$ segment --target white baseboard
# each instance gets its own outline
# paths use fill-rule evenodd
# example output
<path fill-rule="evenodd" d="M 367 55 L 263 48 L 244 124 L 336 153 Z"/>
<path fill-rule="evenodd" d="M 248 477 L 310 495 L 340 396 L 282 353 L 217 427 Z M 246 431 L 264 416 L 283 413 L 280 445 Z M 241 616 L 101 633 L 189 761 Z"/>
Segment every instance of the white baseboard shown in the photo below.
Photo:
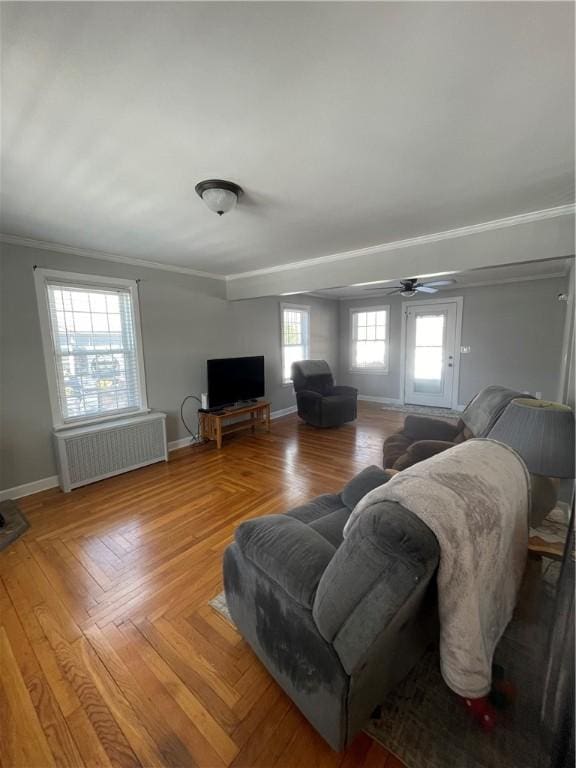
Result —
<path fill-rule="evenodd" d="M 9 499 L 17 499 L 59 486 L 59 479 L 57 475 L 55 475 L 35 481 L 27 483 L 14 487 L 2 490 L 0 490 L 0 502 Z"/>
<path fill-rule="evenodd" d="M 373 402 L 382 404 L 395 405 L 403 405 L 402 400 L 395 398 L 381 397 L 369 395 L 364 395 L 358 394 L 358 400 L 362 401 Z"/>
<path fill-rule="evenodd" d="M 271 421 L 293 413 L 297 412 L 297 407 L 298 406 L 294 405 L 287 408 L 282 409 L 271 413 Z"/>
<path fill-rule="evenodd" d="M 169 452 L 194 445 L 201 444 L 203 441 L 193 439 L 192 436 L 189 436 L 184 438 L 169 442 L 168 443 L 168 450 Z"/>

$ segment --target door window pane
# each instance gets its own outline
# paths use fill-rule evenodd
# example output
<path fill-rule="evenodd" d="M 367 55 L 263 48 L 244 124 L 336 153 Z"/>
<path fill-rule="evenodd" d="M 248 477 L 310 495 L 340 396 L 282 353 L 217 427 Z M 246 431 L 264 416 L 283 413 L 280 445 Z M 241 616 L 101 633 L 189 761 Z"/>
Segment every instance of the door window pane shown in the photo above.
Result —
<path fill-rule="evenodd" d="M 444 313 L 435 315 L 419 315 L 416 319 L 416 346 L 442 346 L 443 344 L 445 317 Z"/>
<path fill-rule="evenodd" d="M 417 315 L 415 321 L 414 380 L 414 391 L 421 393 L 440 394 L 443 390 L 443 355 L 445 324 L 446 317 L 444 312 L 435 314 Z"/>
<path fill-rule="evenodd" d="M 426 347 L 417 347 L 415 351 L 414 384 L 414 391 L 425 393 L 433 393 L 438 394 L 442 392 L 442 348 Z"/>

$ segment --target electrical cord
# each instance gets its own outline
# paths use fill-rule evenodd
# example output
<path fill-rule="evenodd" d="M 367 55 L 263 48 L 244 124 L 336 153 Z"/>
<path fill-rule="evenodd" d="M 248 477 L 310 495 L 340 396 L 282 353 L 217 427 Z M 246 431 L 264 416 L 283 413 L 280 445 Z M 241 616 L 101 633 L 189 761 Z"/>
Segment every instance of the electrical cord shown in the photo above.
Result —
<path fill-rule="evenodd" d="M 184 417 L 184 407 L 186 403 L 189 399 L 195 399 L 201 406 L 201 399 L 195 395 L 187 395 L 184 399 L 181 404 L 180 411 L 181 420 L 186 430 L 191 436 L 194 441 L 200 441 L 200 436 L 199 431 L 195 432 L 191 430 Z"/>

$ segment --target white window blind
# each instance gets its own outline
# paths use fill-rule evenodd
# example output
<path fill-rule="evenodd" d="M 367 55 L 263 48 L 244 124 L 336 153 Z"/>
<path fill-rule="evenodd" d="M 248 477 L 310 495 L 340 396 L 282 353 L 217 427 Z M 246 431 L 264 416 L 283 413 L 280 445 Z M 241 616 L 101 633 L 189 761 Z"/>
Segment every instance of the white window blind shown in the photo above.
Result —
<path fill-rule="evenodd" d="M 388 309 L 383 307 L 358 310 L 352 310 L 352 369 L 367 371 L 373 370 L 381 372 L 387 371 L 388 365 Z"/>
<path fill-rule="evenodd" d="M 72 284 L 54 279 L 46 279 L 45 284 L 60 421 L 65 424 L 82 420 L 138 411 L 145 408 L 142 371 L 134 303 L 135 284 L 112 287 L 87 284 Z"/>
<path fill-rule="evenodd" d="M 282 328 L 281 332 L 282 340 L 282 360 L 283 382 L 287 383 L 291 381 L 291 367 L 293 362 L 308 359 L 309 355 L 310 317 L 310 308 L 290 305 L 282 305 Z"/>

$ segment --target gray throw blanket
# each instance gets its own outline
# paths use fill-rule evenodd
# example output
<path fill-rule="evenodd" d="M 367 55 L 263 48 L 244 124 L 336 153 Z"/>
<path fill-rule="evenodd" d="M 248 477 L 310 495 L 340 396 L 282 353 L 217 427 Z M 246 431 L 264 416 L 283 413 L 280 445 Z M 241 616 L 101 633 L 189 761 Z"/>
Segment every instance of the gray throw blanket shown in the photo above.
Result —
<path fill-rule="evenodd" d="M 345 537 L 363 511 L 382 500 L 397 502 L 418 516 L 435 534 L 441 550 L 437 579 L 440 627 L 440 651 L 442 675 L 448 686 L 460 696 L 475 698 L 487 695 L 491 686 L 491 669 L 494 650 L 513 613 L 526 561 L 530 499 L 530 478 L 523 461 L 510 447 L 490 439 L 472 439 L 396 474 L 390 481 L 367 494 L 356 506 L 344 530 Z"/>

